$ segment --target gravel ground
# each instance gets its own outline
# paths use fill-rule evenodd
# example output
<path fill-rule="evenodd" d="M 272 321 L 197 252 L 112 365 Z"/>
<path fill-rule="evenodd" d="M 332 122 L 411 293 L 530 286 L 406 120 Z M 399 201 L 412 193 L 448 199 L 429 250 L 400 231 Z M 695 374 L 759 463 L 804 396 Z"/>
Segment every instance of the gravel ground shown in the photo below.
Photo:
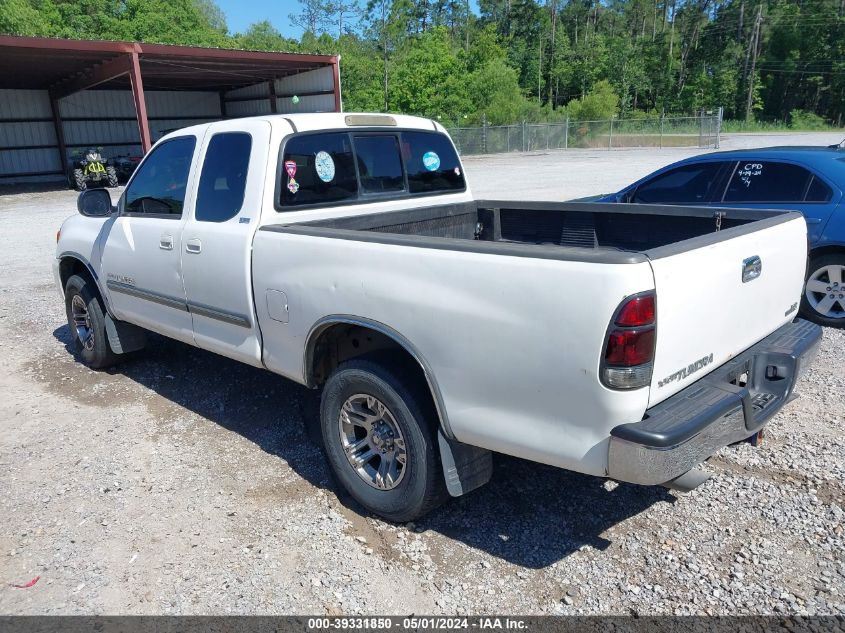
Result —
<path fill-rule="evenodd" d="M 706 465 L 715 476 L 689 495 L 616 483 L 504 457 L 497 459 L 493 480 L 485 488 L 451 503 L 415 525 L 393 525 L 364 514 L 353 502 L 340 497 L 318 450 L 303 435 L 299 407 L 302 389 L 275 376 L 156 336 L 144 353 L 109 372 L 89 372 L 68 353 L 68 331 L 50 270 L 56 228 L 73 211 L 75 194 L 66 190 L 0 196 L 0 238 L 5 256 L 0 283 L 0 614 L 227 614 L 344 613 L 671 614 L 842 613 L 845 608 L 845 438 L 845 332 L 826 329 L 819 359 L 797 388 L 803 395 L 774 418 L 761 449 L 745 445 L 724 449 Z M 579 151 L 473 158 L 465 163 L 478 196 L 573 197 L 614 189 L 667 162 L 696 152 L 676 150 Z M 836 141 L 839 135 L 797 137 L 729 137 L 724 145 Z M 39 582 L 26 589 L 13 588 L 37 577 Z"/>

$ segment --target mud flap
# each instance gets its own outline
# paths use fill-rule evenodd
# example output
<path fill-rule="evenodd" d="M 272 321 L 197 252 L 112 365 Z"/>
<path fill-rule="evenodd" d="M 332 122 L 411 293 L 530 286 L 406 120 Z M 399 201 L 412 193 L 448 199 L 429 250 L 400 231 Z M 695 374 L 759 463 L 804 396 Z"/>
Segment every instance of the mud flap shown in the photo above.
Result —
<path fill-rule="evenodd" d="M 708 473 L 697 469 L 692 469 L 668 482 L 661 484 L 669 489 L 684 493 L 689 492 L 696 488 L 708 480 L 710 476 Z"/>
<path fill-rule="evenodd" d="M 438 440 L 441 458 L 447 490 L 452 497 L 461 496 L 487 483 L 492 475 L 492 455 L 490 451 L 447 439 L 438 429 Z"/>
<path fill-rule="evenodd" d="M 110 347 L 115 354 L 124 354 L 142 349 L 146 343 L 146 333 L 144 329 L 126 322 L 114 320 L 109 314 L 106 314 L 106 331 Z"/>
<path fill-rule="evenodd" d="M 309 441 L 317 447 L 323 448 L 323 440 L 320 419 L 320 412 L 322 389 L 312 389 L 301 386 L 300 413 L 302 417 L 304 433 Z"/>

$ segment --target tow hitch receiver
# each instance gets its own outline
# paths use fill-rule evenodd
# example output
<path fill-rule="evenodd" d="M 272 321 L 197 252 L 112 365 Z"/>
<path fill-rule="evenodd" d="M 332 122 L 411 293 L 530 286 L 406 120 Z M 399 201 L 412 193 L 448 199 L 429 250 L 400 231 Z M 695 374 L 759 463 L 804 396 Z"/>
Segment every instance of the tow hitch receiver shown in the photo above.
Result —
<path fill-rule="evenodd" d="M 745 441 L 752 445 L 750 446 L 757 447 L 762 444 L 764 437 L 764 429 L 761 428 L 759 431 L 748 438 Z"/>

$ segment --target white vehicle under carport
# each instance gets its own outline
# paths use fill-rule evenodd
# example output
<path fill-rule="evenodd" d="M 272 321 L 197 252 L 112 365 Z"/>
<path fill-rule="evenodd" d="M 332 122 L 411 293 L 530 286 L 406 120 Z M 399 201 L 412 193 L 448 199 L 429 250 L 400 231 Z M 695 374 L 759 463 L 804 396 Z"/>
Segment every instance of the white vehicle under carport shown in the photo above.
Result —
<path fill-rule="evenodd" d="M 721 447 L 753 437 L 792 396 L 795 382 L 820 341 L 820 327 L 795 318 L 806 264 L 806 224 L 798 213 L 645 206 L 473 200 L 451 140 L 437 122 L 407 116 L 322 114 L 239 119 L 186 128 L 162 139 L 140 165 L 115 208 L 105 191 L 84 192 L 78 203 L 81 213 L 63 223 L 54 269 L 82 361 L 100 369 L 143 347 L 145 329 L 238 360 L 320 390 L 319 424 L 326 454 L 340 483 L 366 508 L 391 520 L 408 521 L 488 481 L 494 451 L 585 473 L 644 485 L 665 484 L 687 490 L 703 480 L 695 467 Z"/>

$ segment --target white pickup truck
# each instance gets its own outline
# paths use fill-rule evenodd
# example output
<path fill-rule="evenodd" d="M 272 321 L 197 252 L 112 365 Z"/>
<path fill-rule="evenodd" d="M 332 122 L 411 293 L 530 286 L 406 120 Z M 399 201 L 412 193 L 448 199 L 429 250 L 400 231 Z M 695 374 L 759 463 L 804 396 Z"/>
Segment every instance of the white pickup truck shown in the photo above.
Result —
<path fill-rule="evenodd" d="M 319 422 L 325 453 L 340 483 L 366 508 L 391 520 L 406 521 L 487 482 L 493 451 L 621 481 L 690 489 L 703 479 L 694 467 L 725 445 L 752 438 L 793 395 L 793 384 L 820 342 L 820 327 L 795 318 L 806 267 L 807 229 L 800 213 L 632 205 L 474 200 L 451 140 L 439 123 L 415 117 L 371 114 L 313 114 L 229 120 L 186 128 L 167 135 L 145 157 L 115 207 L 104 189 L 82 192 L 76 214 L 61 226 L 54 269 L 82 362 L 100 369 L 143 347 L 146 329 L 272 372 L 320 391 Z"/>

